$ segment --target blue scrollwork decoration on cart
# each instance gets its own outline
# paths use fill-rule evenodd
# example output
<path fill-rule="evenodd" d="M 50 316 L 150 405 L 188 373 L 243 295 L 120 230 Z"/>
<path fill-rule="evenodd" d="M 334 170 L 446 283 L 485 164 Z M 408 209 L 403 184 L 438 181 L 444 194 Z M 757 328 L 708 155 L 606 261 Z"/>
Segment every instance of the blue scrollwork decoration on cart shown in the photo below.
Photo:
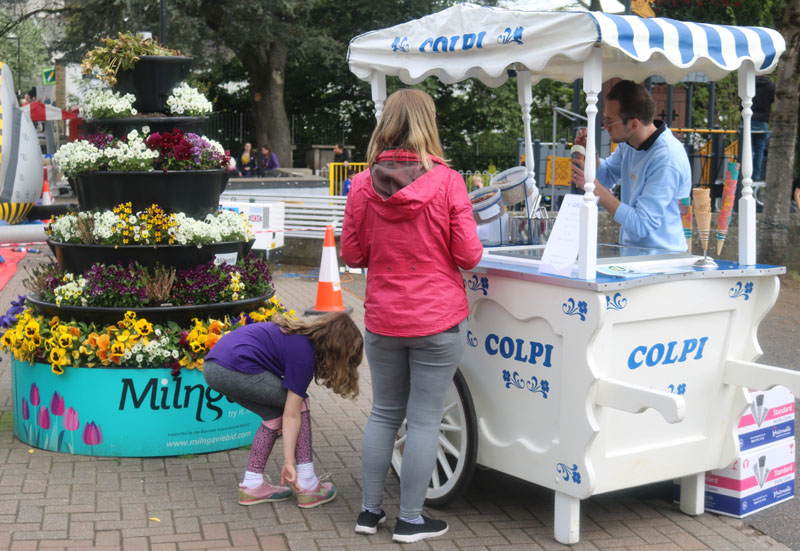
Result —
<path fill-rule="evenodd" d="M 681 383 L 676 385 L 674 384 L 669 384 L 667 387 L 668 391 L 673 394 L 684 395 L 686 391 L 686 383 Z"/>
<path fill-rule="evenodd" d="M 728 295 L 732 298 L 744 297 L 744 300 L 749 300 L 751 294 L 753 290 L 753 282 L 748 282 L 743 285 L 741 281 L 739 281 L 731 288 Z"/>
<path fill-rule="evenodd" d="M 573 298 L 569 298 L 567 302 L 562 305 L 562 310 L 566 315 L 573 316 L 580 316 L 581 321 L 585 321 L 588 310 L 587 303 L 584 301 L 580 301 L 576 303 Z"/>
<path fill-rule="evenodd" d="M 571 468 L 566 463 L 558 463 L 556 468 L 558 473 L 562 476 L 565 481 L 570 481 L 570 479 L 577 484 L 581 484 L 581 476 L 579 472 L 577 464 L 573 464 Z"/>
<path fill-rule="evenodd" d="M 473 275 L 470 279 L 465 281 L 466 287 L 471 290 L 483 292 L 484 296 L 488 294 L 489 283 L 487 277 L 482 277 L 479 279 L 477 275 Z"/>
<path fill-rule="evenodd" d="M 621 310 L 625 308 L 627 304 L 627 299 L 621 296 L 621 293 L 616 293 L 613 297 L 606 295 L 607 310 Z"/>
<path fill-rule="evenodd" d="M 513 386 L 519 389 L 526 389 L 531 392 L 541 394 L 544 399 L 547 399 L 550 388 L 549 382 L 545 380 L 540 381 L 537 377 L 533 376 L 527 381 L 520 377 L 516 370 L 513 374 L 507 370 L 503 370 L 503 378 L 506 388 L 510 388 Z"/>
<path fill-rule="evenodd" d="M 478 345 L 478 341 L 477 337 L 473 334 L 471 330 L 468 330 L 466 338 L 466 344 L 472 347 L 477 347 Z"/>

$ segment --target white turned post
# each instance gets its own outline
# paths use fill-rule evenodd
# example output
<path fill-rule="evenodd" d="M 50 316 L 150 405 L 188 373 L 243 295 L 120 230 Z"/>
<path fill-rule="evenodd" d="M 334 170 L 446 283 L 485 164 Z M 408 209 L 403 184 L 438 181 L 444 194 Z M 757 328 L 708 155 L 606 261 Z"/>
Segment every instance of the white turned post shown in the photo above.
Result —
<path fill-rule="evenodd" d="M 384 74 L 376 71 L 372 73 L 370 80 L 372 97 L 375 107 L 375 115 L 377 120 L 380 120 L 382 113 L 386 96 L 386 79 Z"/>
<path fill-rule="evenodd" d="M 525 146 L 525 165 L 528 171 L 530 178 L 534 185 L 534 189 L 538 193 L 535 178 L 535 159 L 533 158 L 532 137 L 530 125 L 531 121 L 532 89 L 530 71 L 526 70 L 517 70 L 517 82 L 518 100 L 521 107 L 523 123 Z"/>
<path fill-rule="evenodd" d="M 583 90 L 586 94 L 587 106 L 586 110 L 587 120 L 587 137 L 584 174 L 585 178 L 584 192 L 584 201 L 581 207 L 580 220 L 579 265 L 579 278 L 593 280 L 596 276 L 597 248 L 597 230 L 598 210 L 595 202 L 594 185 L 596 170 L 595 121 L 598 110 L 597 106 L 598 96 L 602 89 L 602 60 L 600 48 L 594 48 L 592 53 L 584 64 Z"/>
<path fill-rule="evenodd" d="M 555 495 L 554 520 L 554 536 L 557 541 L 563 544 L 573 544 L 579 542 L 580 512 L 580 500 L 556 490 Z"/>
<path fill-rule="evenodd" d="M 739 238 L 739 264 L 746 265 L 756 265 L 756 204 L 752 189 L 752 152 L 751 139 L 752 99 L 755 94 L 755 70 L 752 61 L 745 61 L 738 73 L 738 92 L 742 102 L 742 134 L 741 153 L 742 195 L 739 201 L 738 210 Z"/>
<path fill-rule="evenodd" d="M 705 482 L 705 473 L 699 473 L 680 478 L 680 507 L 681 511 L 689 515 L 697 516 L 703 514 L 704 510 Z"/>

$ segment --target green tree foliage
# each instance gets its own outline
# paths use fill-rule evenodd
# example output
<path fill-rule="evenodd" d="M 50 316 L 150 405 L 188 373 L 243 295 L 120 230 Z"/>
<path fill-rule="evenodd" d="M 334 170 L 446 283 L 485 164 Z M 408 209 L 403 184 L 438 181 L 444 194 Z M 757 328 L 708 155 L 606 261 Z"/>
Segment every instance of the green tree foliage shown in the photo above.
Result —
<path fill-rule="evenodd" d="M 775 28 L 779 24 L 785 9 L 786 0 L 655 0 L 652 5 L 653 10 L 658 17 L 667 17 L 684 21 L 699 22 L 745 26 L 761 26 Z"/>
<path fill-rule="evenodd" d="M 42 82 L 41 69 L 50 65 L 50 55 L 43 39 L 41 29 L 36 20 L 29 17 L 16 16 L 8 12 L 3 6 L 0 10 L 0 29 L 6 29 L 5 34 L 0 35 L 0 61 L 6 63 L 11 71 L 14 81 L 14 87 L 23 94 L 35 86 L 40 86 Z M 15 39 L 9 35 L 17 36 L 19 40 Z M 19 74 L 21 82 L 17 82 Z M 21 59 L 21 66 L 17 61 Z"/>

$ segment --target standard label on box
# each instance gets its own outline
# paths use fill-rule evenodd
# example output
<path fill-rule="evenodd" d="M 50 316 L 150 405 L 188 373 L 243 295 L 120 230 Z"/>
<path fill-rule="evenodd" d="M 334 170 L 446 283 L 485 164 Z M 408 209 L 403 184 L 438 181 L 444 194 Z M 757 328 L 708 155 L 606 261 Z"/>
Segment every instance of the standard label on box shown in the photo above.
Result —
<path fill-rule="evenodd" d="M 793 394 L 784 387 L 778 386 L 768 391 L 751 391 L 750 396 L 752 402 L 748 411 L 741 417 L 737 431 L 741 452 L 772 444 L 780 440 L 794 437 L 795 402 Z"/>
<path fill-rule="evenodd" d="M 795 463 L 795 446 L 794 439 L 780 441 L 772 445 L 743 453 L 728 467 L 711 471 L 705 474 L 705 510 L 737 517 L 742 517 L 794 497 Z M 677 501 L 680 496 L 680 485 L 675 483 L 674 496 Z"/>
<path fill-rule="evenodd" d="M 706 500 L 706 509 L 735 516 L 742 516 L 790 498 L 794 495 L 795 461 L 795 446 L 794 439 L 788 439 L 764 448 L 760 448 L 743 453 L 729 467 L 714 470 L 706 474 L 705 480 Z"/>

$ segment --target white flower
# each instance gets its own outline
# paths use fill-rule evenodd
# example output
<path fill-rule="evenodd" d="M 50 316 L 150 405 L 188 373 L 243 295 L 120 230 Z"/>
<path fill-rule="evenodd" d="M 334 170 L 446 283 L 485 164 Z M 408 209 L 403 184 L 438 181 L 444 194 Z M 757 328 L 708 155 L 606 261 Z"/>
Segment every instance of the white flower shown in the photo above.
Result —
<path fill-rule="evenodd" d="M 136 98 L 131 94 L 122 95 L 109 89 L 95 89 L 88 92 L 84 98 L 80 107 L 81 116 L 85 119 L 116 118 L 128 117 L 137 114 L 136 110 L 132 107 Z"/>
<path fill-rule="evenodd" d="M 170 109 L 170 113 L 174 115 L 185 116 L 196 116 L 205 115 L 212 112 L 213 106 L 209 100 L 198 90 L 185 83 L 181 83 L 180 85 L 173 89 L 171 96 L 167 99 L 167 104 Z"/>

